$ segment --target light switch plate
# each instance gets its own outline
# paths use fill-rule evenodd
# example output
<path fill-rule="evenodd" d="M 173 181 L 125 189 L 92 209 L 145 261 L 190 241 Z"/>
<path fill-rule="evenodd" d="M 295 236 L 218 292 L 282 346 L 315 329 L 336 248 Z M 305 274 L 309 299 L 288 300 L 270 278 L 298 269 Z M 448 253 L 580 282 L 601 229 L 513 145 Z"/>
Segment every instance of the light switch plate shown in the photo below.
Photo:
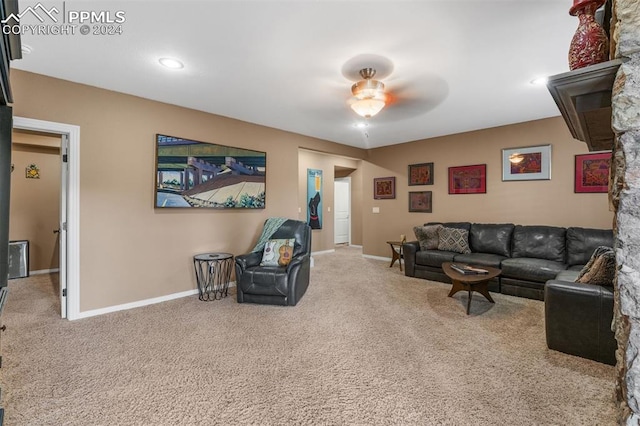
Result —
<path fill-rule="evenodd" d="M 380 208 L 378 207 L 373 207 L 372 210 L 372 212 L 378 214 L 376 213 L 380 213 Z"/>

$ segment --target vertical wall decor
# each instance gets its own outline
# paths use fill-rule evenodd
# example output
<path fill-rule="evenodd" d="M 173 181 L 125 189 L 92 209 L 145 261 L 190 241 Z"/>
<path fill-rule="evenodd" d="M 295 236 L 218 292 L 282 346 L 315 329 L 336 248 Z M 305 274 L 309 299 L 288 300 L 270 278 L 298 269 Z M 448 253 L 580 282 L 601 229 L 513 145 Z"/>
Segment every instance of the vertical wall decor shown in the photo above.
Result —
<path fill-rule="evenodd" d="M 307 214 L 307 222 L 312 229 L 322 229 L 322 170 L 314 169 L 307 169 L 307 197 L 309 200 Z"/>

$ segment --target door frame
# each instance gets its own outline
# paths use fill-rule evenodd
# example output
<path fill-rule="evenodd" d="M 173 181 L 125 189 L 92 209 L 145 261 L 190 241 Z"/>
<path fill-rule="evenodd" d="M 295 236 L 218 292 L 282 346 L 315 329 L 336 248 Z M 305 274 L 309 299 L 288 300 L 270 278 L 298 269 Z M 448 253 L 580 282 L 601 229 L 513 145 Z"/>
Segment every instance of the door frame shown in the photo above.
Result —
<path fill-rule="evenodd" d="M 336 229 L 335 222 L 335 181 L 346 182 L 348 185 L 348 240 L 347 244 L 351 246 L 352 236 L 352 221 L 351 223 L 352 218 L 351 209 L 352 209 L 351 202 L 351 177 L 347 176 L 342 178 L 335 178 L 334 181 L 334 245 L 335 243 L 335 227 Z"/>
<path fill-rule="evenodd" d="M 61 228 L 60 238 L 66 238 L 66 265 L 60 264 L 61 277 L 66 276 L 66 282 L 60 282 L 61 302 L 61 317 L 65 317 L 65 309 L 67 319 L 72 320 L 79 318 L 80 284 L 80 266 L 79 262 L 80 248 L 79 237 L 80 199 L 80 126 L 15 116 L 13 120 L 13 129 L 27 130 L 67 136 L 68 142 L 68 150 L 60 156 L 62 163 L 64 154 L 67 154 L 67 164 L 68 170 L 66 192 L 67 215 L 66 220 L 66 232 Z M 66 305 L 61 294 L 66 290 Z M 61 188 L 61 198 L 63 192 L 66 188 Z M 64 163 L 60 166 L 65 167 Z"/>

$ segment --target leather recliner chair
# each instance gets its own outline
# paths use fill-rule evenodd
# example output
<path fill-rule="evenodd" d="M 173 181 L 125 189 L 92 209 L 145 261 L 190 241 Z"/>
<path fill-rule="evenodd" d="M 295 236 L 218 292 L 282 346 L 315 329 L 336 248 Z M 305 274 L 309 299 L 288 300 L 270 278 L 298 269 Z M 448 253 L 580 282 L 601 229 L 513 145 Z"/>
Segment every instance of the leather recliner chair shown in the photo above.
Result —
<path fill-rule="evenodd" d="M 289 219 L 282 224 L 269 239 L 295 239 L 292 261 L 286 266 L 260 266 L 263 255 L 262 251 L 236 256 L 235 261 L 237 296 L 237 303 L 252 303 L 295 306 L 305 293 L 309 284 L 311 249 L 311 227 L 305 222 Z"/>

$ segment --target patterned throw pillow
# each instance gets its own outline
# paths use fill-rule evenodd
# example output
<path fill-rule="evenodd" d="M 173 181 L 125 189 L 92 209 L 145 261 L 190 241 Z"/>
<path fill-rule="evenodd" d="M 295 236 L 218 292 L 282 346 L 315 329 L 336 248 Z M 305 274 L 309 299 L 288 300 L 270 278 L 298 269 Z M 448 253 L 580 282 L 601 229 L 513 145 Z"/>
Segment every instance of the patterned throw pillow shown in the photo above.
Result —
<path fill-rule="evenodd" d="M 260 266 L 287 266 L 290 262 L 292 258 L 295 240 L 296 239 L 273 239 L 266 242 L 263 253 L 262 262 L 261 260 Z"/>
<path fill-rule="evenodd" d="M 463 229 L 443 227 L 438 231 L 439 237 L 438 250 L 455 252 L 463 254 L 471 253 L 471 251 L 468 242 L 469 231 Z"/>
<path fill-rule="evenodd" d="M 439 240 L 439 236 L 438 232 L 443 226 L 438 224 L 438 225 L 417 226 L 413 228 L 414 233 L 419 243 L 421 250 L 433 250 L 438 249 Z"/>
<path fill-rule="evenodd" d="M 581 270 L 575 282 L 612 287 L 615 273 L 616 264 L 615 253 L 611 247 L 599 246 L 594 252 L 587 264 Z"/>

